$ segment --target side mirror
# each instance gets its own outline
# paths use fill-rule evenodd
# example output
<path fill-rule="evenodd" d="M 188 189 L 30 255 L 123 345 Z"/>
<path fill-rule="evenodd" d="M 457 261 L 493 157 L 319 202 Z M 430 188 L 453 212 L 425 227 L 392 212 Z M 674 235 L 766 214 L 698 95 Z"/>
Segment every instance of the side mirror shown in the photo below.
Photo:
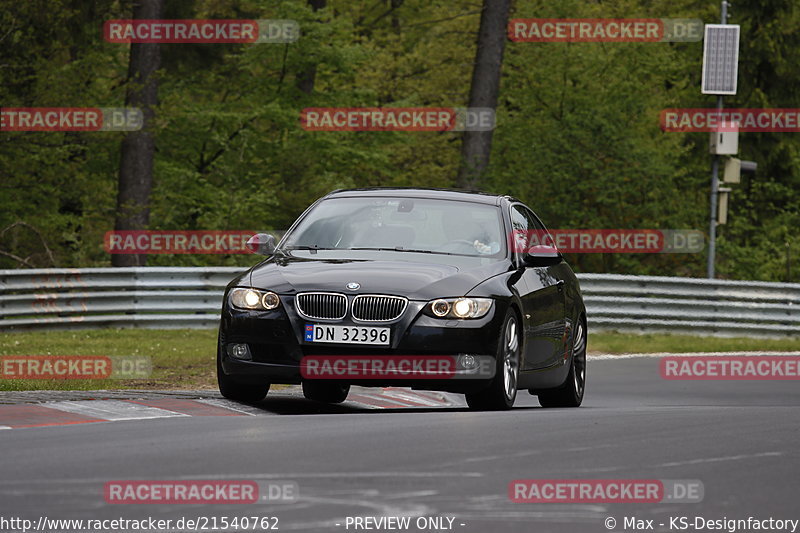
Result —
<path fill-rule="evenodd" d="M 249 238 L 246 244 L 251 251 L 251 252 L 259 255 L 270 256 L 275 252 L 276 246 L 276 241 L 274 235 L 263 233 L 259 233 Z"/>
<path fill-rule="evenodd" d="M 550 266 L 555 265 L 560 263 L 562 259 L 560 252 L 555 247 L 546 245 L 536 245 L 528 249 L 523 255 L 523 261 L 526 266 L 539 267 Z"/>

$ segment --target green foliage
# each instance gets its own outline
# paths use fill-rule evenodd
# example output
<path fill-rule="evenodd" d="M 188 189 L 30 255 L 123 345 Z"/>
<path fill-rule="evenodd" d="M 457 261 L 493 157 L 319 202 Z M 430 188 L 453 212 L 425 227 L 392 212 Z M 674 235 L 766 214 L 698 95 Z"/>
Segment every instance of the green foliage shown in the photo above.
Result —
<path fill-rule="evenodd" d="M 432 0 L 328 0 L 326 8 L 314 12 L 305 0 L 195 0 L 167 3 L 167 18 L 295 19 L 301 27 L 301 40 L 291 44 L 163 45 L 156 130 L 155 182 L 151 202 L 150 229 L 284 229 L 313 200 L 335 188 L 379 186 L 452 187 L 458 166 L 461 139 L 456 133 L 310 132 L 299 127 L 302 108 L 334 106 L 466 106 L 480 14 L 480 2 Z M 712 107 L 715 99 L 699 94 L 702 43 L 508 43 L 506 49 L 494 145 L 485 190 L 516 195 L 531 205 L 551 228 L 644 228 L 707 229 L 710 160 L 705 133 L 664 133 L 659 128 L 659 111 L 669 107 Z M 0 230 L 22 221 L 0 236 L 0 249 L 37 266 L 108 266 L 111 258 L 102 249 L 103 234 L 113 228 L 121 132 L 33 133 L 0 132 Z M 102 21 L 130 17 L 130 0 L 33 0 L 26 2 L 0 0 L 0 102 L 4 106 L 123 106 L 127 81 L 128 46 L 103 42 Z M 758 174 L 734 186 L 728 226 L 719 227 L 718 270 L 722 277 L 800 281 L 800 241 L 794 233 L 800 221 L 800 140 L 792 133 L 752 133 L 740 137 L 741 157 L 759 162 Z M 735 4 L 731 22 L 743 25 L 738 96 L 726 99 L 726 107 L 799 107 L 796 51 L 800 48 L 800 14 L 793 0 L 743 0 Z M 719 3 L 695 0 L 517 1 L 511 17 L 688 17 L 717 23 Z M 703 276 L 706 255 L 584 254 L 569 259 L 581 271 Z M 250 256 L 151 255 L 148 265 L 251 264 Z M 23 266 L 19 261 L 0 255 L 0 269 Z M 314 72 L 313 92 L 302 91 L 300 80 Z"/>

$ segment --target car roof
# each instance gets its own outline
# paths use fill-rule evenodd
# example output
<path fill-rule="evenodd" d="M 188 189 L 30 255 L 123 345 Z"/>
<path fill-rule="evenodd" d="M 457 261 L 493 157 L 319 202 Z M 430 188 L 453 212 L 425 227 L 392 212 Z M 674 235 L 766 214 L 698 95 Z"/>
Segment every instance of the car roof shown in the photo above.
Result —
<path fill-rule="evenodd" d="M 324 197 L 327 198 L 356 197 L 373 197 L 377 196 L 386 197 L 411 198 L 445 199 L 495 205 L 500 205 L 504 200 L 513 202 L 518 201 L 510 196 L 502 195 L 494 195 L 478 191 L 439 188 L 385 187 L 374 187 L 372 188 L 344 189 L 333 191 Z"/>

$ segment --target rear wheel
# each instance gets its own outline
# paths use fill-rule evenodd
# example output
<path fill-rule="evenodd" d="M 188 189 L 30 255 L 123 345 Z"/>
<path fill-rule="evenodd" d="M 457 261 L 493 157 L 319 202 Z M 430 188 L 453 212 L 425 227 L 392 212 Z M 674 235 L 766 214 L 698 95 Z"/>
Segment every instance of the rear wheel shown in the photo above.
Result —
<path fill-rule="evenodd" d="M 485 389 L 475 393 L 466 393 L 466 400 L 469 407 L 476 410 L 506 410 L 512 408 L 516 397 L 519 371 L 520 351 L 519 331 L 517 317 L 513 310 L 509 309 L 507 313 L 501 330 L 503 333 L 499 342 L 496 357 L 496 373 L 489 386 Z"/>
<path fill-rule="evenodd" d="M 579 319 L 573 345 L 573 351 L 569 374 L 564 384 L 560 388 L 538 394 L 539 403 L 543 407 L 577 407 L 581 405 L 585 390 L 587 334 L 582 320 Z"/>
<path fill-rule="evenodd" d="M 303 394 L 307 399 L 323 403 L 337 404 L 345 401 L 349 393 L 350 385 L 333 382 L 316 380 L 307 380 L 302 383 Z"/>

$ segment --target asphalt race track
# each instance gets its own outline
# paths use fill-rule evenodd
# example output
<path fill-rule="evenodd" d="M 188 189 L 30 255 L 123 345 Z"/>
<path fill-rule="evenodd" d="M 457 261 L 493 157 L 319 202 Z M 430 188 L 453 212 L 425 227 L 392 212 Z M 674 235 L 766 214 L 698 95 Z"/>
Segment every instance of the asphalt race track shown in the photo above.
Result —
<path fill-rule="evenodd" d="M 0 498 L 3 516 L 63 518 L 171 518 L 208 516 L 277 516 L 279 531 L 359 531 L 346 518 L 394 516 L 454 518 L 424 531 L 607 532 L 608 516 L 617 521 L 613 531 L 626 531 L 625 517 L 653 521 L 653 531 L 670 531 L 670 517 L 717 519 L 800 519 L 800 390 L 794 381 L 667 381 L 660 378 L 657 357 L 610 359 L 589 359 L 585 405 L 578 409 L 541 409 L 535 397 L 522 392 L 513 411 L 497 413 L 472 412 L 429 394 L 430 401 L 409 408 L 388 400 L 382 405 L 365 391 L 361 401 L 328 408 L 306 401 L 290 391 L 237 411 L 211 395 L 204 404 L 166 397 L 139 403 L 144 412 L 174 411 L 174 416 L 38 427 L 15 427 L 1 414 L 32 407 L 28 404 L 12 404 L 14 392 L 0 394 L 0 424 L 11 427 L 0 432 Z M 197 480 L 220 479 L 296 482 L 300 496 L 295 503 L 259 503 L 247 505 L 115 505 L 106 503 L 103 492 L 106 481 L 129 480 Z M 699 480 L 705 489 L 701 503 L 513 503 L 508 496 L 509 483 L 516 479 L 599 479 Z M 58 408 L 70 416 L 87 418 L 85 403 L 67 402 Z"/>

